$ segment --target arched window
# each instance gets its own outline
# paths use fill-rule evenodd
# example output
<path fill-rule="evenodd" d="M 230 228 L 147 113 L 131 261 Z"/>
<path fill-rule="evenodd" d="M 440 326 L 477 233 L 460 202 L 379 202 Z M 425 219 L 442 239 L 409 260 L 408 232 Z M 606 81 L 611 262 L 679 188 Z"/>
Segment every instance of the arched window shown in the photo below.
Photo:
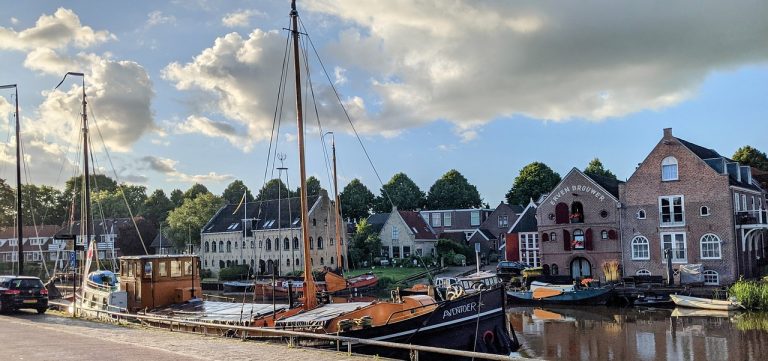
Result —
<path fill-rule="evenodd" d="M 250 242 L 250 248 L 253 249 L 254 247 L 254 242 L 252 239 Z"/>
<path fill-rule="evenodd" d="M 296 258 L 295 261 L 294 265 L 299 266 L 300 266 L 300 262 L 299 258 Z"/>
<path fill-rule="evenodd" d="M 324 259 L 322 256 L 320 259 L 320 264 L 323 265 L 324 265 Z"/>
<path fill-rule="evenodd" d="M 290 258 L 287 258 L 286 261 L 286 266 L 290 266 L 291 261 Z"/>
<path fill-rule="evenodd" d="M 205 267 L 208 267 L 208 261 L 207 258 L 204 262 Z"/>
<path fill-rule="evenodd" d="M 314 217 L 312 220 L 312 225 L 315 226 L 316 226 L 316 220 Z"/>
<path fill-rule="evenodd" d="M 225 268 L 225 262 L 222 260 L 220 260 L 219 263 L 219 268 Z"/>
<path fill-rule="evenodd" d="M 284 245 L 284 249 L 286 250 L 289 250 L 290 248 L 290 241 L 286 236 L 286 239 L 285 237 L 283 241 Z"/>
<path fill-rule="evenodd" d="M 322 250 L 324 245 L 323 244 L 323 239 L 322 237 L 318 237 L 317 242 L 317 248 L 318 250 Z"/>
<path fill-rule="evenodd" d="M 300 249 L 299 248 L 299 241 L 297 237 L 294 237 L 293 240 L 293 248 L 296 250 Z"/>
<path fill-rule="evenodd" d="M 641 209 L 637 211 L 636 218 L 639 219 L 646 219 L 646 214 L 645 210 Z"/>
<path fill-rule="evenodd" d="M 705 270 L 703 273 L 704 280 L 704 284 L 707 285 L 719 285 L 719 273 L 713 270 Z"/>
<path fill-rule="evenodd" d="M 571 246 L 571 248 L 576 250 L 585 248 L 585 240 L 584 233 L 581 229 L 577 229 L 573 231 L 573 238 Z"/>
<path fill-rule="evenodd" d="M 333 246 L 334 244 L 334 238 L 330 238 L 329 241 L 329 245 Z"/>
<path fill-rule="evenodd" d="M 649 247 L 649 243 L 648 239 L 643 236 L 637 236 L 633 238 L 631 245 L 632 251 L 632 260 L 650 260 Z"/>
<path fill-rule="evenodd" d="M 277 250 L 275 251 L 280 250 L 280 239 L 278 238 L 277 237 L 274 241 L 274 249 Z"/>
<path fill-rule="evenodd" d="M 209 243 L 207 240 L 205 243 L 205 251 L 207 254 L 210 250 L 209 247 Z"/>
<path fill-rule="evenodd" d="M 702 206 L 700 209 L 700 216 L 709 216 L 710 214 L 710 210 L 708 206 Z"/>
<path fill-rule="evenodd" d="M 227 241 L 227 246 L 226 251 L 227 253 L 231 253 L 232 248 L 231 247 L 231 241 Z"/>
<path fill-rule="evenodd" d="M 250 266 L 252 270 L 255 266 L 255 260 L 253 259 L 250 260 Z"/>
<path fill-rule="evenodd" d="M 234 242 L 234 248 L 237 249 L 238 249 L 238 242 Z"/>
<path fill-rule="evenodd" d="M 214 241 L 212 242 L 211 243 L 211 252 L 214 253 L 216 252 L 216 242 Z"/>
<path fill-rule="evenodd" d="M 670 156 L 663 159 L 661 164 L 662 168 L 662 181 L 667 181 L 678 180 L 678 162 L 675 158 Z"/>
<path fill-rule="evenodd" d="M 651 272 L 649 270 L 645 269 L 641 269 L 636 272 L 636 276 L 651 276 Z"/>
<path fill-rule="evenodd" d="M 572 203 L 570 209 L 570 213 L 569 218 L 571 223 L 583 223 L 584 219 L 584 211 L 582 203 L 577 201 Z"/>
<path fill-rule="evenodd" d="M 265 242 L 265 247 L 266 251 L 271 251 L 271 239 L 267 238 Z"/>
<path fill-rule="evenodd" d="M 242 244 L 242 249 L 245 249 L 246 247 L 246 243 L 243 239 Z"/>
<path fill-rule="evenodd" d="M 553 275 L 558 275 L 559 273 L 559 268 L 557 264 L 552 264 L 550 268 L 552 276 Z"/>
<path fill-rule="evenodd" d="M 601 239 L 605 240 L 609 239 L 608 231 L 606 230 L 602 230 L 601 233 Z"/>
<path fill-rule="evenodd" d="M 334 258 L 332 257 L 330 257 L 330 264 L 333 265 L 334 263 Z"/>
<path fill-rule="evenodd" d="M 549 236 L 549 240 L 555 242 L 553 241 L 557 241 L 557 234 L 555 232 L 551 232 Z"/>
<path fill-rule="evenodd" d="M 711 234 L 705 234 L 700 241 L 701 259 L 721 259 L 721 243 L 720 239 L 717 235 L 709 233 Z"/>
<path fill-rule="evenodd" d="M 569 212 L 568 205 L 564 203 L 561 202 L 556 205 L 555 210 L 555 223 L 558 224 L 568 223 Z"/>
<path fill-rule="evenodd" d="M 313 237 L 309 237 L 309 241 L 310 249 L 314 249 L 314 242 Z"/>
<path fill-rule="evenodd" d="M 231 262 L 232 261 L 228 260 L 226 262 L 226 267 L 230 267 L 231 266 Z"/>
<path fill-rule="evenodd" d="M 219 241 L 219 252 L 222 253 L 223 253 L 225 249 L 224 250 L 224 245 L 223 241 Z"/>

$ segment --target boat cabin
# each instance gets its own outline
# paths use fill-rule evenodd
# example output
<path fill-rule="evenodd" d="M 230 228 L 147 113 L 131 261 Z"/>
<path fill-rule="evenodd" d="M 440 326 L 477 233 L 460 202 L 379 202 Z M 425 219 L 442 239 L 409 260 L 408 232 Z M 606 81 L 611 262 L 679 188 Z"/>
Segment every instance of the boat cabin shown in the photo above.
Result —
<path fill-rule="evenodd" d="M 503 283 L 501 279 L 495 274 L 483 271 L 481 271 L 470 275 L 458 278 L 458 284 L 464 289 L 468 291 L 475 290 L 484 290 L 493 288 Z"/>
<path fill-rule="evenodd" d="M 144 256 L 132 256 L 120 257 L 120 288 L 128 292 L 128 310 L 133 311 L 144 309 L 151 309 L 185 302 L 202 294 L 200 283 L 200 261 L 198 255 L 148 255 Z"/>

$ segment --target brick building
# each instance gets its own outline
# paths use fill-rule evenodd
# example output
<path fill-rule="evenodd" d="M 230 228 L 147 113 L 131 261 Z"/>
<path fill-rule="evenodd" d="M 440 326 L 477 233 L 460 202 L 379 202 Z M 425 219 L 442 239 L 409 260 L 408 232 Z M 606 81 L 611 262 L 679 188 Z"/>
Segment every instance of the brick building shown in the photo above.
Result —
<path fill-rule="evenodd" d="M 221 269 L 233 265 L 245 264 L 259 274 L 271 274 L 276 267 L 280 276 L 289 272 L 303 271 L 303 248 L 300 214 L 300 203 L 298 198 L 250 202 L 243 205 L 229 204 L 221 208 L 203 228 L 201 234 L 201 251 L 202 267 L 216 273 Z M 335 203 L 330 200 L 326 190 L 321 190 L 319 196 L 309 197 L 309 229 L 311 264 L 313 269 L 320 270 L 326 267 L 339 267 L 336 250 L 335 215 Z M 342 263 L 347 255 L 346 234 L 342 232 Z"/>
<path fill-rule="evenodd" d="M 715 285 L 732 283 L 741 275 L 749 277 L 757 275 L 759 266 L 765 264 L 766 246 L 768 241 L 765 211 L 765 192 L 751 174 L 751 168 L 722 156 L 715 151 L 674 137 L 670 128 L 664 130 L 662 138 L 620 190 L 622 204 L 622 232 L 625 276 L 636 275 L 666 275 L 664 249 L 670 249 L 674 269 L 684 264 L 703 264 L 705 284 Z"/>
<path fill-rule="evenodd" d="M 501 202 L 494 211 L 490 213 L 475 232 L 469 237 L 468 242 L 471 246 L 476 243 L 480 243 L 481 247 L 481 260 L 488 262 L 493 262 L 503 258 L 500 252 L 504 251 L 500 248 L 505 244 L 506 235 L 509 230 L 511 224 L 515 222 L 523 211 L 523 207 L 518 205 L 511 205 Z"/>
<path fill-rule="evenodd" d="M 541 262 L 554 274 L 571 275 L 574 279 L 603 277 L 603 264 L 607 261 L 621 261 L 621 246 L 619 238 L 620 218 L 618 192 L 619 181 L 607 178 L 587 175 L 574 167 L 562 180 L 543 200 L 536 210 L 536 219 L 541 242 Z"/>
<path fill-rule="evenodd" d="M 541 254 L 541 246 L 536 217 L 537 204 L 531 200 L 528 206 L 525 208 L 506 232 L 505 244 L 503 248 L 505 260 L 510 261 L 520 261 L 534 267 L 542 267 Z"/>

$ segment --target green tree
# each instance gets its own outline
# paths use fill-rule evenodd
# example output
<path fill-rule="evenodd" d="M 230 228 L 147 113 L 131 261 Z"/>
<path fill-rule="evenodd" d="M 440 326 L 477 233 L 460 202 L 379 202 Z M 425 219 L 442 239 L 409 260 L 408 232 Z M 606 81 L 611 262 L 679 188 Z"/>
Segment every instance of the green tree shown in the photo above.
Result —
<path fill-rule="evenodd" d="M 23 198 L 22 210 L 25 225 L 42 224 L 61 225 L 66 221 L 67 211 L 67 206 L 64 201 L 62 192 L 55 188 L 48 186 L 26 185 L 22 185 L 22 200 Z"/>
<path fill-rule="evenodd" d="M 431 186 L 427 198 L 427 206 L 431 209 L 454 209 L 477 208 L 482 206 L 482 200 L 476 186 L 470 184 L 464 176 L 456 170 L 452 169 L 446 173 Z"/>
<path fill-rule="evenodd" d="M 315 176 L 311 176 L 306 180 L 307 188 L 307 196 L 309 197 L 318 196 L 322 188 L 319 180 Z M 298 197 L 301 191 L 301 187 L 298 187 L 294 196 Z"/>
<path fill-rule="evenodd" d="M 373 206 L 375 196 L 359 179 L 355 178 L 351 182 L 347 184 L 339 195 L 341 203 L 342 216 L 345 218 L 360 219 L 365 219 L 370 215 L 370 211 Z"/>
<path fill-rule="evenodd" d="M 184 192 L 184 199 L 193 199 L 202 194 L 210 193 L 208 189 L 204 185 L 197 183 L 194 184 L 194 185 L 190 187 L 187 191 Z"/>
<path fill-rule="evenodd" d="M 602 163 L 598 158 L 594 158 L 587 166 L 584 170 L 584 173 L 591 176 L 595 176 L 612 179 L 616 180 L 617 179 L 616 175 L 609 170 L 605 169 Z"/>
<path fill-rule="evenodd" d="M 246 195 L 246 202 L 251 202 L 254 198 L 251 192 L 245 185 L 241 180 L 235 180 L 227 186 L 223 192 L 222 197 L 227 203 L 232 204 L 238 204 L 241 200 L 245 192 Z"/>
<path fill-rule="evenodd" d="M 148 197 L 144 203 L 144 210 L 142 214 L 144 218 L 152 224 L 156 226 L 165 221 L 170 211 L 174 208 L 174 204 L 166 195 L 162 189 L 157 189 Z"/>
<path fill-rule="evenodd" d="M 380 190 L 381 195 L 377 197 L 374 203 L 374 212 L 379 213 L 391 212 L 391 206 L 390 201 L 401 210 L 415 210 L 424 207 L 425 203 L 425 194 L 405 173 L 396 173 Z"/>
<path fill-rule="evenodd" d="M 175 189 L 171 191 L 170 195 L 170 199 L 174 206 L 174 208 L 181 206 L 184 200 L 184 193 L 179 189 Z"/>
<path fill-rule="evenodd" d="M 541 194 L 549 192 L 560 182 L 561 178 L 559 174 L 555 172 L 545 164 L 540 162 L 533 162 L 524 167 L 514 181 L 512 188 L 507 192 L 506 197 L 508 204 L 518 204 L 523 205 L 528 203 L 530 199 L 538 199 Z"/>
<path fill-rule="evenodd" d="M 135 185 L 126 185 L 124 184 L 112 191 L 102 190 L 92 194 L 92 206 L 97 215 L 102 215 L 106 218 L 129 218 L 132 214 L 136 216 L 142 213 L 144 204 L 147 199 L 146 192 L 146 187 Z M 130 205 L 130 213 L 128 207 Z"/>
<path fill-rule="evenodd" d="M 9 186 L 4 179 L 0 178 L 0 226 L 13 226 L 15 222 L 16 210 L 16 197 L 14 189 Z"/>
<path fill-rule="evenodd" d="M 378 234 L 373 229 L 366 219 L 363 219 L 357 224 L 355 233 L 351 239 L 349 253 L 352 264 L 358 267 L 365 261 L 372 262 L 374 257 L 378 256 L 381 249 L 381 241 Z"/>
<path fill-rule="evenodd" d="M 763 171 L 768 171 L 768 157 L 765 152 L 762 152 L 748 145 L 740 148 L 735 152 L 732 158 L 736 161 L 744 165 L 748 165 Z"/>
<path fill-rule="evenodd" d="M 284 199 L 291 197 L 291 193 L 285 184 L 279 179 L 271 179 L 260 189 L 256 197 L 256 200 L 261 201 L 271 200 L 275 200 L 279 198 Z"/>
<path fill-rule="evenodd" d="M 170 212 L 167 219 L 170 229 L 168 236 L 173 240 L 177 249 L 184 249 L 189 239 L 194 243 L 199 245 L 201 229 L 213 216 L 224 203 L 222 199 L 210 193 L 203 193 L 192 199 L 186 199 L 182 205 Z"/>
<path fill-rule="evenodd" d="M 72 207 L 75 217 L 79 219 L 81 202 L 81 196 L 84 185 L 84 177 L 80 175 L 71 178 L 65 182 L 65 188 L 63 192 L 63 200 L 66 207 Z M 90 186 L 92 197 L 94 193 L 103 191 L 112 192 L 117 189 L 117 182 L 108 176 L 100 174 L 96 174 L 94 175 L 90 175 Z"/>

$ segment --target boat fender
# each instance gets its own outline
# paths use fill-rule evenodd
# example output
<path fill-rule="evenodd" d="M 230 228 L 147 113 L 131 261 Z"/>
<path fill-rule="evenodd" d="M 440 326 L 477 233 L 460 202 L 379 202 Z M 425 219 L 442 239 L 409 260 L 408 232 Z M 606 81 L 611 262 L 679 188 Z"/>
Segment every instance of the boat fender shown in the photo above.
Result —
<path fill-rule="evenodd" d="M 495 335 L 493 331 L 489 330 L 483 334 L 483 341 L 488 345 L 492 345 L 495 340 Z"/>

